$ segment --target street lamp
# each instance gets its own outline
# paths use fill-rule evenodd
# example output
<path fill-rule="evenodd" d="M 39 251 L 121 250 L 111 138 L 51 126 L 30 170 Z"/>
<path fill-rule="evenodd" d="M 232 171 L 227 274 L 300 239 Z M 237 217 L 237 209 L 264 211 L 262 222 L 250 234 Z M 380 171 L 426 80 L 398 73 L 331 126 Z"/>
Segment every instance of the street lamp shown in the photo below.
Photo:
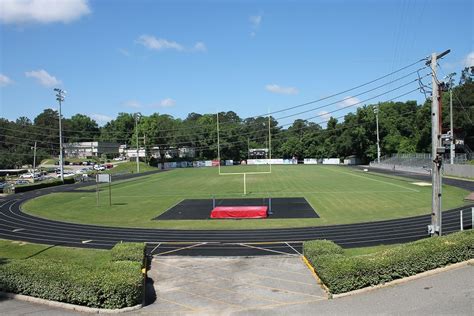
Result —
<path fill-rule="evenodd" d="M 59 161 L 60 167 L 60 173 L 61 181 L 64 182 L 63 158 L 63 154 L 62 133 L 62 120 L 61 107 L 61 103 L 64 102 L 64 96 L 67 92 L 63 90 L 58 88 L 53 89 L 57 93 L 56 96 L 56 100 L 58 101 L 59 105 L 59 130 L 60 150 L 60 157 L 59 155 L 60 163 Z"/>
<path fill-rule="evenodd" d="M 136 113 L 134 114 L 135 124 L 136 142 L 136 159 L 137 173 L 141 172 L 140 171 L 139 162 L 139 146 L 138 127 L 138 122 L 141 117 L 141 115 L 140 113 Z"/>

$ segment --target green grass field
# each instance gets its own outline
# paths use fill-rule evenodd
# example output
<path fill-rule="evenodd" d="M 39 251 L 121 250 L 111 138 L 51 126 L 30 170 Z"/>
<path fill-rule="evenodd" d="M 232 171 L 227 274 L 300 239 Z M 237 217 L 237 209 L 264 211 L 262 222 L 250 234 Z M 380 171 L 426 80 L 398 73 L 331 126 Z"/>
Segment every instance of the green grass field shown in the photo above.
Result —
<path fill-rule="evenodd" d="M 14 241 L 0 239 L 0 260 L 5 259 L 29 259 L 29 258 L 53 260 L 67 262 L 74 262 L 83 264 L 96 265 L 110 261 L 110 254 L 108 250 L 87 249 L 45 245 Z"/>
<path fill-rule="evenodd" d="M 179 169 L 116 183 L 112 186 L 112 206 L 108 207 L 108 195 L 107 186 L 102 188 L 99 208 L 96 205 L 96 193 L 59 193 L 43 196 L 30 201 L 23 205 L 23 210 L 30 214 L 46 218 L 78 223 L 85 223 L 112 226 L 169 228 L 188 229 L 247 229 L 312 226 L 361 222 L 407 217 L 429 213 L 431 206 L 431 187 L 422 187 L 413 184 L 414 180 L 384 176 L 370 173 L 365 173 L 354 169 L 334 166 L 296 165 L 298 166 L 272 166 L 272 174 L 247 174 L 247 197 L 305 197 L 317 212 L 321 218 L 308 219 L 221 220 L 173 220 L 159 221 L 151 220 L 185 198 L 228 198 L 243 197 L 243 175 L 218 175 L 217 168 L 199 168 Z M 454 187 L 443 186 L 443 209 L 453 208 L 464 204 L 463 199 L 469 192 Z M 256 171 L 248 166 L 223 167 L 221 172 L 234 173 L 246 171 Z"/>

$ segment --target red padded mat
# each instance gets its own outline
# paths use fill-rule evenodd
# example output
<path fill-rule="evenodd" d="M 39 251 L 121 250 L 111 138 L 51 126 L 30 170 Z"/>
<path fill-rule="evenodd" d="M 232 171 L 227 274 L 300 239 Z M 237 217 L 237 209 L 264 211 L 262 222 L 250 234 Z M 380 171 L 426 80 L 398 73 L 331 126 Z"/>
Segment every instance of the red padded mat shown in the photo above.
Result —
<path fill-rule="evenodd" d="M 219 218 L 223 219 L 230 218 L 236 219 L 237 218 L 267 218 L 267 212 L 268 206 L 219 206 L 214 208 L 211 212 L 211 218 Z"/>

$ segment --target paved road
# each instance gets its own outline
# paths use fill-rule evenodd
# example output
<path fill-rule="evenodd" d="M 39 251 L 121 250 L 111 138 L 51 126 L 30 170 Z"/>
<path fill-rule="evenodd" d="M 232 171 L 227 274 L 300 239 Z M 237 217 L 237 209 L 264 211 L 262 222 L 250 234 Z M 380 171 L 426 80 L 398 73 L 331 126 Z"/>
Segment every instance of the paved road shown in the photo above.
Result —
<path fill-rule="evenodd" d="M 214 311 L 215 313 L 194 311 L 188 313 L 180 309 L 181 312 L 173 315 L 301 315 L 432 315 L 474 315 L 474 287 L 472 286 L 474 278 L 474 266 L 466 266 L 461 268 L 440 273 L 400 285 L 380 289 L 353 296 L 330 300 L 318 300 L 310 303 L 298 302 L 294 304 L 275 306 L 264 306 L 244 309 L 239 311 L 224 310 Z M 85 314 L 53 308 L 42 305 L 13 300 L 0 300 L 0 314 L 9 316 L 24 315 L 85 315 Z M 157 306 L 150 305 L 138 311 L 125 315 L 169 315 L 169 309 L 164 313 L 158 313 Z M 207 294 L 204 289 L 201 293 Z"/>

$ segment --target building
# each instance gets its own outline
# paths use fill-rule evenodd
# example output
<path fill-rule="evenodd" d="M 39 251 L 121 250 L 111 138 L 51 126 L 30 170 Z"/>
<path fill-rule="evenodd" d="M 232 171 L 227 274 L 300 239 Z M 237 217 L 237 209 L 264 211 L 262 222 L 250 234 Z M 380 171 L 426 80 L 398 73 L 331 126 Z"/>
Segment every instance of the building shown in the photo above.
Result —
<path fill-rule="evenodd" d="M 269 150 L 266 148 L 263 148 L 259 149 L 249 149 L 249 158 L 252 159 L 264 159 L 269 158 Z"/>
<path fill-rule="evenodd" d="M 119 156 L 119 143 L 94 141 L 95 142 L 86 142 L 64 143 L 64 154 L 66 158 L 80 158 L 95 157 L 99 157 L 104 154 L 111 156 Z"/>
<path fill-rule="evenodd" d="M 182 147 L 178 149 L 176 148 L 170 148 L 165 151 L 165 159 L 180 158 L 195 158 L 195 149 L 188 147 Z M 132 160 L 136 158 L 137 154 L 137 149 L 132 147 L 128 147 L 127 145 L 120 145 L 119 150 L 119 154 L 124 157 L 131 158 Z M 149 149 L 149 156 L 159 159 L 161 157 L 159 147 L 153 147 Z M 145 158 L 146 154 L 145 150 L 142 146 L 138 151 L 138 156 L 141 158 Z"/>

